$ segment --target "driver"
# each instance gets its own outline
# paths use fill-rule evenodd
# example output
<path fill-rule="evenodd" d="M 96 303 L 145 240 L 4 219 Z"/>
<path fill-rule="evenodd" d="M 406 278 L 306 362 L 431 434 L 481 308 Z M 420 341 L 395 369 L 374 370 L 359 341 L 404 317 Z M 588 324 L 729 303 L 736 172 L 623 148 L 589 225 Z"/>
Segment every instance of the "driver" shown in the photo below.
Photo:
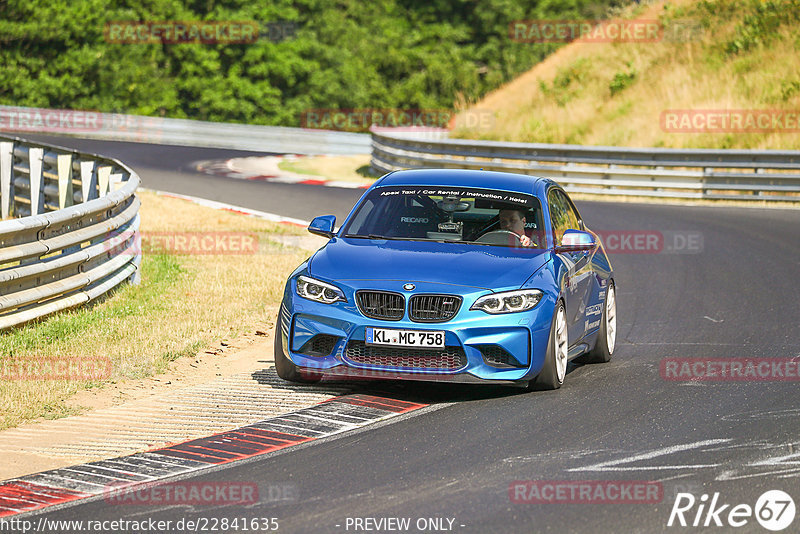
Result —
<path fill-rule="evenodd" d="M 499 224 L 500 228 L 517 234 L 523 247 L 532 247 L 536 246 L 530 238 L 526 235 L 524 230 L 526 221 L 525 216 L 525 211 L 517 209 L 501 209 L 499 212 Z"/>

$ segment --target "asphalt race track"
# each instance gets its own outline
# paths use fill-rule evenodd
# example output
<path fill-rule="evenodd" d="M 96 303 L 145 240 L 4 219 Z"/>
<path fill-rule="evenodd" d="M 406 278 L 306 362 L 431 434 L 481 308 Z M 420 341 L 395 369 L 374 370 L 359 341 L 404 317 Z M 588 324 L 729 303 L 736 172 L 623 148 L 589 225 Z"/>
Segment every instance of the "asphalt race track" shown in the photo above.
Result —
<path fill-rule="evenodd" d="M 327 198 L 330 207 L 312 203 L 307 189 L 290 184 L 272 183 L 266 190 L 263 183 L 217 177 L 196 172 L 190 164 L 197 161 L 272 154 L 221 149 L 158 145 L 80 139 L 60 136 L 14 134 L 22 138 L 100 154 L 119 159 L 135 170 L 142 180 L 142 187 L 193 196 L 305 220 L 309 220 L 319 213 L 318 209 L 328 209 L 325 214 L 335 214 L 341 222 L 363 191 L 334 188 L 326 188 L 324 196 L 320 195 L 318 199 Z"/>
<path fill-rule="evenodd" d="M 668 381 L 660 376 L 661 359 L 681 357 L 724 358 L 743 357 L 800 358 L 800 211 L 723 207 L 686 207 L 650 204 L 582 202 L 576 203 L 590 229 L 612 232 L 661 231 L 666 239 L 662 250 L 611 254 L 618 290 L 619 330 L 617 350 L 609 364 L 572 366 L 562 389 L 550 393 L 491 387 L 406 384 L 378 384 L 361 390 L 434 405 L 383 424 L 222 467 L 194 477 L 193 481 L 256 482 L 260 488 L 291 483 L 296 489 L 296 498 L 241 507 L 216 508 L 116 506 L 97 500 L 39 514 L 55 519 L 154 519 L 262 517 L 277 518 L 280 532 L 355 532 L 353 518 L 410 518 L 413 533 L 418 519 L 445 518 L 455 532 L 614 532 L 699 531 L 703 528 L 666 527 L 676 493 L 719 494 L 719 502 L 731 505 L 719 516 L 725 526 L 710 531 L 729 531 L 728 510 L 741 503 L 754 507 L 762 492 L 779 489 L 791 494 L 800 508 L 800 392 L 797 381 Z M 192 195 L 303 219 L 332 212 L 341 220 L 362 191 L 235 180 L 198 174 L 186 166 L 192 161 L 240 155 L 232 151 L 48 138 L 52 142 L 118 157 L 139 172 L 145 187 Z M 664 495 L 658 504 L 517 503 L 510 500 L 509 487 L 514 481 L 615 480 L 661 481 Z M 681 246 L 688 235 L 699 236 L 702 245 L 690 251 L 666 250 L 669 245 Z M 766 532 L 752 517 L 736 532 Z M 688 522 L 695 520 L 697 505 L 685 514 Z M 798 518 L 787 531 L 797 532 Z"/>

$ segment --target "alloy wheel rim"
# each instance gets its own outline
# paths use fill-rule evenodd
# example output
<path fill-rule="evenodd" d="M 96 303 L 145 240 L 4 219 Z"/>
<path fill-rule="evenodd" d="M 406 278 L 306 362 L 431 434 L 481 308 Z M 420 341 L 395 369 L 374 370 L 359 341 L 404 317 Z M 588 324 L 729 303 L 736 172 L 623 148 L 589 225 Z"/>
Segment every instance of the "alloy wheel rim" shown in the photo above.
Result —
<path fill-rule="evenodd" d="M 609 354 L 613 353 L 615 345 L 617 322 L 616 311 L 615 292 L 614 285 L 609 286 L 606 302 L 606 328 L 607 346 Z"/>
<path fill-rule="evenodd" d="M 563 382 L 566 373 L 568 350 L 568 342 L 565 313 L 562 305 L 557 313 L 556 324 L 556 347 L 555 360 L 557 377 L 559 383 Z"/>

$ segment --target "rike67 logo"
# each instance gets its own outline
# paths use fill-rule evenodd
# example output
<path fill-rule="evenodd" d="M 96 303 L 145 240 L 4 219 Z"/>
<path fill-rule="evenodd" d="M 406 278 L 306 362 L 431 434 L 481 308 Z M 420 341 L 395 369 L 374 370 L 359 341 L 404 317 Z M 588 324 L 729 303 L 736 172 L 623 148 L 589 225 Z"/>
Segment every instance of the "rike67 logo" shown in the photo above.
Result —
<path fill-rule="evenodd" d="M 744 526 L 751 522 L 753 518 L 764 528 L 771 531 L 782 531 L 793 523 L 796 512 L 795 504 L 791 496 L 782 490 L 770 490 L 762 494 L 757 500 L 754 507 L 747 504 L 732 505 L 721 501 L 719 492 L 715 492 L 709 501 L 709 495 L 703 494 L 698 500 L 692 493 L 679 493 L 675 500 L 667 523 L 668 527 L 676 526 L 709 527 L 732 527 L 736 528 Z"/>

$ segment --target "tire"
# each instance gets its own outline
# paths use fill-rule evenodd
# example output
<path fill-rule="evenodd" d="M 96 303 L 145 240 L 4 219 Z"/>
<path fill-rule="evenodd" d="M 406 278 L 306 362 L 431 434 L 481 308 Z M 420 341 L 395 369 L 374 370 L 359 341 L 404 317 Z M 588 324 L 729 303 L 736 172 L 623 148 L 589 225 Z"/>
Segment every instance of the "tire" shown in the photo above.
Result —
<path fill-rule="evenodd" d="M 563 302 L 559 300 L 554 314 L 543 367 L 539 374 L 529 383 L 529 390 L 554 390 L 560 388 L 563 383 L 566 374 L 568 347 L 568 340 L 565 308 Z"/>
<path fill-rule="evenodd" d="M 578 359 L 581 363 L 606 363 L 611 359 L 616 343 L 616 334 L 617 330 L 616 319 L 616 301 L 615 286 L 612 279 L 608 285 L 605 303 L 604 304 L 600 327 L 595 347 L 589 352 Z"/>
<path fill-rule="evenodd" d="M 301 369 L 290 360 L 286 356 L 283 349 L 282 338 L 282 334 L 280 328 L 280 318 L 279 316 L 276 326 L 274 338 L 274 358 L 277 375 L 282 379 L 296 383 L 309 384 L 318 383 L 321 379 L 321 375 L 310 373 Z"/>

